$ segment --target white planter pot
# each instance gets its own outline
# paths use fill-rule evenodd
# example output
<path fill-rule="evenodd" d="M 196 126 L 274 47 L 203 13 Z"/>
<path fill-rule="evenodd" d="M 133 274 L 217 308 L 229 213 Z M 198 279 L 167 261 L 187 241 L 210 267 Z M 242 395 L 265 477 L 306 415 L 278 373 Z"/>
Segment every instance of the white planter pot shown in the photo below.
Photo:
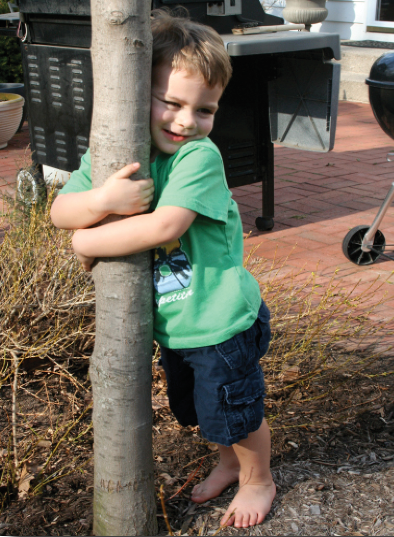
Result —
<path fill-rule="evenodd" d="M 328 10 L 325 8 L 326 0 L 286 0 L 286 7 L 282 13 L 283 17 L 289 22 L 297 24 L 305 24 L 307 30 L 309 31 L 312 24 L 324 21 L 328 14 Z"/>
<path fill-rule="evenodd" d="M 9 140 L 13 137 L 17 130 L 21 121 L 23 110 L 24 98 L 19 95 L 10 93 L 0 93 L 0 149 L 5 148 L 7 145 Z"/>
<path fill-rule="evenodd" d="M 20 125 L 17 132 L 19 132 L 27 118 L 27 108 L 26 101 L 25 88 L 23 83 L 0 83 L 0 93 L 8 93 L 17 94 L 23 97 L 25 101 L 23 108 L 23 113 Z"/>

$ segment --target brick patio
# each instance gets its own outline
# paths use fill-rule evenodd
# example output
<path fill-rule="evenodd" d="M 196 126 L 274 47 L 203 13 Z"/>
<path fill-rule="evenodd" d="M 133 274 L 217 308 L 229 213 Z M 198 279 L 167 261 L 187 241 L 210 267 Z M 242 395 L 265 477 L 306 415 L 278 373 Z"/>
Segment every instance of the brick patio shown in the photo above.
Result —
<path fill-rule="evenodd" d="M 386 153 L 394 147 L 394 142 L 379 128 L 368 103 L 340 102 L 335 150 L 327 154 L 307 152 L 279 147 L 275 147 L 275 228 L 268 232 L 259 232 L 254 225 L 255 218 L 261 214 L 261 183 L 233 189 L 234 198 L 238 202 L 246 234 L 251 233 L 245 244 L 246 253 L 257 246 L 255 256 L 267 259 L 286 260 L 281 271 L 285 273 L 304 269 L 298 280 L 306 279 L 312 270 L 316 273 L 319 283 L 324 285 L 337 269 L 336 279 L 344 290 L 353 288 L 358 281 L 360 290 L 365 289 L 378 277 L 383 281 L 388 280 L 376 294 L 376 301 L 385 295 L 385 303 L 377 308 L 375 315 L 377 321 L 394 318 L 394 261 L 383 258 L 371 266 L 358 267 L 347 260 L 342 253 L 342 241 L 349 229 L 361 224 L 370 225 L 376 214 L 394 179 L 394 162 L 387 162 Z M 21 132 L 14 137 L 7 148 L 0 151 L 0 189 L 14 190 L 16 171 L 28 161 L 29 152 L 26 148 L 30 140 L 26 123 Z M 388 211 L 380 227 L 388 244 L 394 244 L 394 205 Z M 386 253 L 394 252 L 394 246 L 386 248 Z"/>
<path fill-rule="evenodd" d="M 394 319 L 394 261 L 382 258 L 372 265 L 360 267 L 348 261 L 342 253 L 342 241 L 349 230 L 358 225 L 370 225 L 374 218 L 394 179 L 394 162 L 387 162 L 386 157 L 388 151 L 394 148 L 394 142 L 379 127 L 368 104 L 351 102 L 340 102 L 335 148 L 331 153 L 312 153 L 279 147 L 275 147 L 275 225 L 273 231 L 259 232 L 254 225 L 255 217 L 260 215 L 261 185 L 253 185 L 233 189 L 234 197 L 239 204 L 246 233 L 252 232 L 246 240 L 246 253 L 257 246 L 254 255 L 272 260 L 276 258 L 278 267 L 283 263 L 282 274 L 305 269 L 298 279 L 302 284 L 313 270 L 316 275 L 316 282 L 324 286 L 337 270 L 336 281 L 343 290 L 351 290 L 358 281 L 357 294 L 366 289 L 379 277 L 379 281 L 387 281 L 375 295 L 377 301 L 384 297 L 385 304 L 376 307 L 375 320 Z M 385 236 L 387 244 L 394 245 L 394 206 L 390 206 L 380 227 Z M 386 253 L 394 256 L 394 247 L 386 246 Z"/>

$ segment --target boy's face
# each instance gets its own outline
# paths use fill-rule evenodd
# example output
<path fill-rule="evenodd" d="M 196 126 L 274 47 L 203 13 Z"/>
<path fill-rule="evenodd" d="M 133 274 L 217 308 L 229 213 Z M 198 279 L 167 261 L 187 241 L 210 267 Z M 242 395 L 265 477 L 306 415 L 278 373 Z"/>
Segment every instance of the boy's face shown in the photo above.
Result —
<path fill-rule="evenodd" d="M 213 128 L 214 116 L 218 108 L 218 103 L 223 91 L 221 84 L 209 88 L 200 74 L 190 73 L 184 70 L 175 71 L 171 66 L 165 65 L 154 67 L 152 81 L 151 134 L 151 141 L 152 145 L 151 158 L 155 158 L 159 152 L 170 154 L 176 153 L 180 147 L 191 141 L 206 138 Z"/>

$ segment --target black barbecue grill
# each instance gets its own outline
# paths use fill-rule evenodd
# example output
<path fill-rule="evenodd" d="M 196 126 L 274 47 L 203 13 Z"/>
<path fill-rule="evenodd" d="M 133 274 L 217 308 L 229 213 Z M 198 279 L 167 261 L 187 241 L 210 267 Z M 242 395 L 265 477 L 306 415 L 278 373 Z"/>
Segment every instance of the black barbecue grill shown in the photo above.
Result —
<path fill-rule="evenodd" d="M 342 242 L 343 253 L 349 260 L 358 265 L 371 265 L 380 257 L 394 259 L 384 253 L 386 246 L 394 246 L 386 244 L 384 234 L 378 229 L 387 211 L 394 199 L 394 181 L 371 226 L 359 225 L 349 231 Z M 387 135 L 394 139 L 394 52 L 390 52 L 383 55 L 375 61 L 371 69 L 369 78 L 365 81 L 369 87 L 369 99 L 374 114 L 380 126 Z M 394 161 L 394 152 L 388 152 L 387 161 Z"/>
<path fill-rule="evenodd" d="M 272 229 L 274 222 L 274 143 L 294 148 L 325 152 L 333 149 L 337 114 L 340 65 L 330 60 L 340 58 L 339 35 L 291 31 L 251 35 L 232 35 L 233 27 L 270 26 L 283 25 L 283 19 L 265 13 L 259 0 L 224 0 L 220 2 L 208 0 L 152 0 L 152 8 L 185 6 L 192 18 L 213 27 L 220 33 L 232 59 L 233 76 L 222 98 L 211 136 L 221 151 L 230 188 L 262 182 L 262 216 L 255 221 L 260 230 Z M 31 144 L 35 163 L 71 172 L 79 167 L 81 157 L 88 147 L 92 109 L 92 69 L 89 49 L 91 39 L 90 0 L 18 0 L 21 18 L 22 54 L 29 118 Z"/>

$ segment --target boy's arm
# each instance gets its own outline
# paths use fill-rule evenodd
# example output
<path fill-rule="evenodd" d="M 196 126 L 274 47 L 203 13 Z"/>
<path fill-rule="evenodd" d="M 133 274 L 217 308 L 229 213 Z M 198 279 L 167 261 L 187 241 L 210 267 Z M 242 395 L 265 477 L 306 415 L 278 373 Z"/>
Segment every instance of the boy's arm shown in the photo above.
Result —
<path fill-rule="evenodd" d="M 51 209 L 51 218 L 56 227 L 64 229 L 77 229 L 86 228 L 100 221 L 109 214 L 130 215 L 147 211 L 153 198 L 154 187 L 152 178 L 136 181 L 132 181 L 128 178 L 139 169 L 140 165 L 136 162 L 123 168 L 108 178 L 102 187 L 81 192 L 62 194 L 55 199 Z"/>
<path fill-rule="evenodd" d="M 146 251 L 177 239 L 185 233 L 196 217 L 198 213 L 181 207 L 169 206 L 159 208 L 152 213 L 136 216 L 89 229 L 80 229 L 73 236 L 73 247 L 75 252 L 87 271 L 96 257 L 117 257 Z"/>

